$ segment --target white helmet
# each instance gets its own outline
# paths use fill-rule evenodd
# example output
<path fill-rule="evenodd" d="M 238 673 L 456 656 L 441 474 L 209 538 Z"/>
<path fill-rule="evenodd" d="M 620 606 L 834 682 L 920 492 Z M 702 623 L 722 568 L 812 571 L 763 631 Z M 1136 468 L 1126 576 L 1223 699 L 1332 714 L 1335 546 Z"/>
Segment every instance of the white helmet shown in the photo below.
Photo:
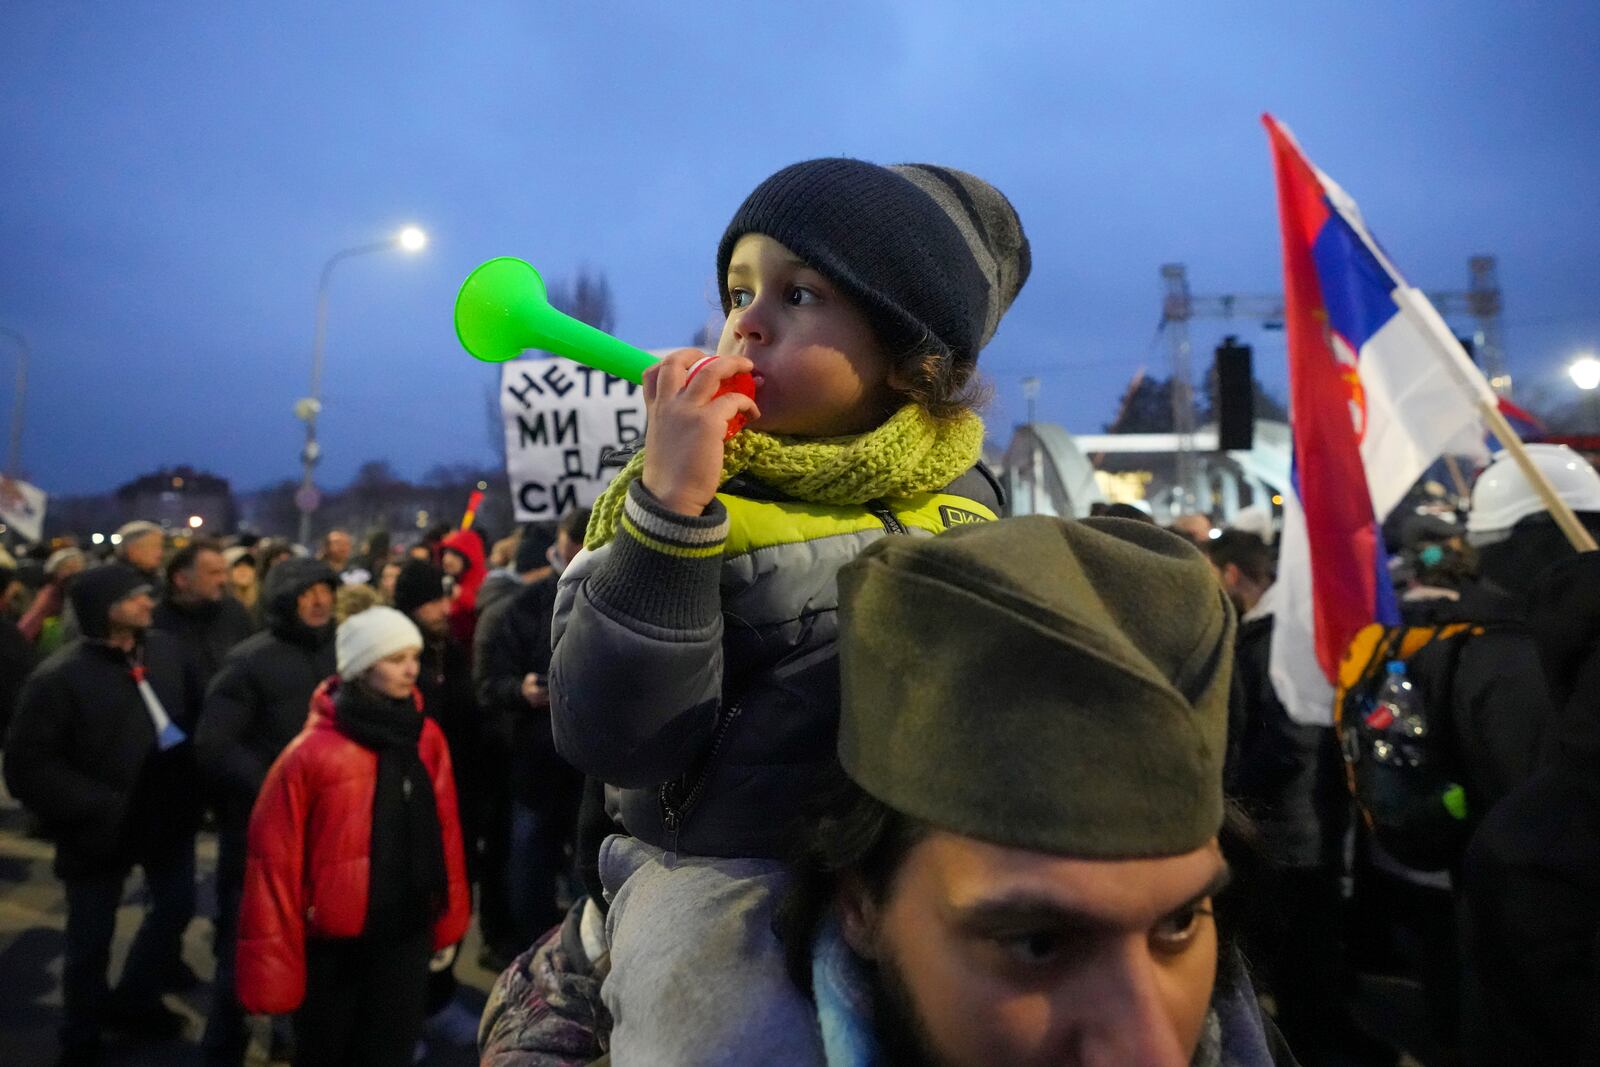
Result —
<path fill-rule="evenodd" d="M 1526 478 L 1510 453 L 1501 450 L 1479 477 L 1473 488 L 1467 530 L 1473 541 L 1480 544 L 1499 539 L 1494 534 L 1504 535 L 1521 519 L 1547 510 L 1544 501 Z M 1600 475 L 1590 463 L 1565 444 L 1530 444 L 1525 446 L 1530 459 L 1550 483 L 1558 496 L 1576 511 L 1600 511 Z"/>

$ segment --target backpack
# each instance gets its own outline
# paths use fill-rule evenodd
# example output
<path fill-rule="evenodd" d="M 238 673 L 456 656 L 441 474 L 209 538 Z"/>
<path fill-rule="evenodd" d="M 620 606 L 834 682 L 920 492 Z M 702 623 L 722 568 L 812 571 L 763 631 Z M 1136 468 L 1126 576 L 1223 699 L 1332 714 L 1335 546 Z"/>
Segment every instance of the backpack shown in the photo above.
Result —
<path fill-rule="evenodd" d="M 1408 672 L 1427 730 L 1397 746 L 1389 729 L 1394 717 L 1378 701 L 1392 661 L 1409 664 L 1424 650 L 1443 644 L 1444 668 L 1437 676 L 1452 680 L 1463 646 L 1485 627 L 1462 622 L 1439 625 L 1391 626 L 1373 622 L 1355 635 L 1340 664 L 1334 709 L 1334 724 L 1345 766 L 1347 785 L 1374 840 L 1399 862 L 1421 871 L 1438 871 L 1451 867 L 1463 854 L 1469 834 L 1465 797 L 1449 741 L 1449 691 L 1424 693 L 1412 673 Z"/>

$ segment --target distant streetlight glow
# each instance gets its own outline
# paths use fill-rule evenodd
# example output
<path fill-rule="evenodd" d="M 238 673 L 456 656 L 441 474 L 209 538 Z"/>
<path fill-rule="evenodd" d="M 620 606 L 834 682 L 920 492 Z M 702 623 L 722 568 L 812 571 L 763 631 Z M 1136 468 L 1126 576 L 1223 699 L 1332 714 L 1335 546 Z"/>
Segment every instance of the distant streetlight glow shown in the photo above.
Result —
<path fill-rule="evenodd" d="M 415 253 L 427 245 L 427 235 L 417 226 L 408 226 L 390 239 L 343 249 L 330 256 L 323 266 L 317 292 L 316 324 L 314 337 L 309 396 L 296 402 L 296 416 L 306 423 L 306 440 L 301 455 L 303 467 L 301 487 L 296 496 L 296 504 L 300 512 L 298 540 L 303 545 L 310 545 L 313 513 L 319 505 L 320 497 L 314 485 L 314 468 L 320 459 L 321 451 L 317 441 L 317 417 L 321 411 L 321 384 L 329 286 L 332 270 L 340 261 L 355 256 L 399 249 Z"/>
<path fill-rule="evenodd" d="M 204 520 L 202 516 L 198 515 L 191 515 L 188 520 L 188 524 L 191 529 L 199 529 L 203 524 Z"/>
<path fill-rule="evenodd" d="M 1568 369 L 1569 375 L 1574 384 L 1581 390 L 1590 391 L 1600 387 L 1600 360 L 1591 355 L 1585 355 L 1573 360 Z"/>
<path fill-rule="evenodd" d="M 121 544 L 123 539 L 121 535 L 113 533 L 110 537 L 110 543 L 115 546 Z"/>
<path fill-rule="evenodd" d="M 91 538 L 92 544 L 97 545 L 102 545 L 105 541 L 105 535 L 101 533 L 94 533 Z"/>

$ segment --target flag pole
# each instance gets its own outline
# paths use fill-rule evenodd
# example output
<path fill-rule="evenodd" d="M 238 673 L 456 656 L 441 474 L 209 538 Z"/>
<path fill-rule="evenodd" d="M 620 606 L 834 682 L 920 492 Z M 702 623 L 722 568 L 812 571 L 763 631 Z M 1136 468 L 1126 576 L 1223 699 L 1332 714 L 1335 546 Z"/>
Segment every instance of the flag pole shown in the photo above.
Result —
<path fill-rule="evenodd" d="M 1595 551 L 1599 546 L 1568 504 L 1556 492 L 1548 480 L 1533 462 L 1519 436 L 1499 409 L 1497 398 L 1473 368 L 1458 340 L 1423 293 L 1413 287 L 1403 284 L 1395 289 L 1395 299 L 1402 312 L 1442 349 L 1447 368 L 1459 386 L 1470 395 L 1489 430 L 1501 441 L 1574 549 L 1580 552 Z M 1469 375 L 1477 375 L 1475 382 Z"/>

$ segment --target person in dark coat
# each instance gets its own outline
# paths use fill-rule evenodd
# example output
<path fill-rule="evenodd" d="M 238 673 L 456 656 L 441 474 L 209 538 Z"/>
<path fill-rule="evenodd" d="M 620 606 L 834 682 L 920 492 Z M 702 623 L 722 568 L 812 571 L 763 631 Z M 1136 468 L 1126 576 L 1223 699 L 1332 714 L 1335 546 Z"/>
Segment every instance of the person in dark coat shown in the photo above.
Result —
<path fill-rule="evenodd" d="M 34 665 L 33 646 L 21 632 L 12 609 L 13 592 L 21 588 L 14 567 L 0 566 L 0 746 L 4 745 L 4 738 L 24 680 Z"/>
<path fill-rule="evenodd" d="M 1539 647 L 1529 626 L 1530 594 L 1543 570 L 1577 554 L 1513 459 L 1501 452 L 1474 484 L 1466 537 L 1478 556 L 1478 578 L 1464 586 L 1455 605 L 1443 600 L 1427 623 L 1467 622 L 1482 630 L 1458 641 L 1435 642 L 1409 659 L 1408 673 L 1430 714 L 1438 713 L 1441 756 L 1453 766 L 1464 792 L 1463 842 L 1476 833 L 1483 819 L 1533 775 L 1554 734 L 1557 711 L 1552 703 Z M 1463 999 L 1456 900 L 1437 890 L 1420 892 L 1395 871 L 1358 871 L 1358 888 L 1365 878 L 1376 906 L 1393 922 L 1407 929 L 1416 955 L 1432 1030 L 1443 1048 L 1465 1050 L 1460 1009 Z M 1600 474 L 1566 445 L 1528 445 L 1528 455 L 1591 533 L 1600 530 Z M 1458 874 L 1464 849 L 1449 865 Z"/>
<path fill-rule="evenodd" d="M 1344 1003 L 1349 986 L 1340 940 L 1342 844 L 1349 821 L 1349 797 L 1333 728 L 1294 722 L 1280 700 L 1269 676 L 1270 651 L 1278 597 L 1270 548 L 1254 533 L 1229 529 L 1202 546 L 1240 620 L 1235 645 L 1235 681 L 1230 720 L 1231 761 L 1225 779 L 1226 793 L 1249 813 L 1274 870 L 1276 914 L 1259 925 L 1256 963 L 1277 1002 L 1277 1025 L 1306 1062 L 1380 1059 L 1386 1050 L 1358 1027 Z"/>
<path fill-rule="evenodd" d="M 233 994 L 235 943 L 246 856 L 247 829 L 251 810 L 267 771 L 284 747 L 302 730 L 315 687 L 335 672 L 333 609 L 337 579 L 330 566 L 318 560 L 292 558 L 272 567 L 263 592 L 268 628 L 244 640 L 228 653 L 208 689 L 195 743 L 201 768 L 212 787 L 219 820 L 217 970 L 212 1007 L 203 1043 L 208 1064 L 239 1067 L 248 1044 L 242 1013 Z"/>
<path fill-rule="evenodd" d="M 504 936 L 509 921 L 504 889 L 506 833 L 495 835 L 489 832 L 495 782 L 503 778 L 505 755 L 484 745 L 472 679 L 471 649 L 454 638 L 449 620 L 452 603 L 446 592 L 444 571 L 431 564 L 410 560 L 396 578 L 394 606 L 414 624 L 424 638 L 416 687 L 421 696 L 424 714 L 436 722 L 445 736 L 456 775 L 456 796 L 469 876 L 480 888 L 480 925 L 485 941 Z M 450 966 L 437 972 L 430 988 L 428 1036 L 457 1046 L 471 1045 L 476 1035 L 475 1019 L 467 1019 L 453 998 L 457 986 Z"/>
<path fill-rule="evenodd" d="M 98 1063 L 103 1026 L 157 1039 L 176 1037 L 183 1018 L 160 1003 L 160 993 L 178 963 L 182 934 L 195 910 L 195 838 L 200 808 L 190 737 L 201 702 L 199 669 L 181 643 L 149 628 L 154 604 L 146 577 L 125 564 L 115 563 L 83 573 L 70 594 L 83 634 L 42 663 L 25 684 L 10 731 L 4 775 L 11 791 L 40 821 L 56 842 L 55 871 L 65 884 L 67 911 L 63 989 L 62 1064 Z M 107 983 L 111 944 L 124 886 L 134 864 L 142 867 L 151 900 L 114 994 Z"/>
<path fill-rule="evenodd" d="M 1554 565 L 1535 582 L 1529 615 L 1556 715 L 1537 770 L 1490 811 L 1469 844 L 1461 881 L 1462 947 L 1466 962 L 1464 1047 L 1472 1064 L 1600 1062 L 1600 554 L 1590 552 Z"/>
<path fill-rule="evenodd" d="M 153 628 L 170 633 L 188 646 L 202 664 L 207 684 L 219 669 L 228 651 L 253 633 L 255 627 L 248 610 L 228 593 L 229 572 L 226 560 L 219 546 L 210 541 L 196 540 L 176 552 L 166 566 L 166 589 L 154 612 Z"/>
<path fill-rule="evenodd" d="M 516 924 L 515 946 L 493 944 L 485 947 L 512 957 L 562 917 L 557 900 L 558 876 L 567 864 L 565 849 L 574 836 L 583 777 L 555 751 L 549 716 L 548 672 L 551 655 L 551 632 L 559 571 L 581 550 L 590 510 L 581 507 L 568 512 L 558 523 L 553 545 L 546 546 L 533 532 L 525 530 L 516 568 L 527 580 L 514 596 L 481 616 L 476 636 L 475 679 L 488 734 L 511 755 L 507 793 L 510 804 L 510 855 L 507 871 L 511 911 Z"/>

